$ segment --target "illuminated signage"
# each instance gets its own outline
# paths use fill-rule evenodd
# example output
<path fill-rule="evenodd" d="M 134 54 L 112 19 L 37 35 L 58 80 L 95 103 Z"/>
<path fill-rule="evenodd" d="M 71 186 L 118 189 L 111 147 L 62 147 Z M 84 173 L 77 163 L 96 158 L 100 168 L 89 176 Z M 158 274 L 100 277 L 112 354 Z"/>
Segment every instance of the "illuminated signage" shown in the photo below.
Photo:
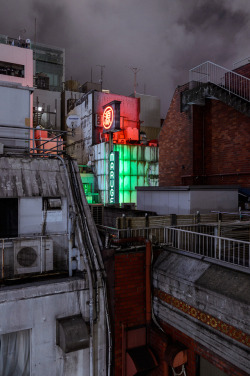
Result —
<path fill-rule="evenodd" d="M 104 113 L 103 111 L 103 133 L 107 133 L 120 131 L 121 130 L 120 123 L 120 103 L 122 102 L 118 101 L 115 100 L 103 106 Z"/>
<path fill-rule="evenodd" d="M 104 110 L 103 117 L 103 128 L 104 126 L 105 130 L 109 130 L 112 126 L 114 117 L 114 111 L 112 107 L 111 106 L 107 106 Z"/>
<path fill-rule="evenodd" d="M 110 152 L 109 163 L 110 161 L 109 170 L 109 202 L 112 203 L 119 203 L 119 152 L 115 151 L 116 152 Z"/>

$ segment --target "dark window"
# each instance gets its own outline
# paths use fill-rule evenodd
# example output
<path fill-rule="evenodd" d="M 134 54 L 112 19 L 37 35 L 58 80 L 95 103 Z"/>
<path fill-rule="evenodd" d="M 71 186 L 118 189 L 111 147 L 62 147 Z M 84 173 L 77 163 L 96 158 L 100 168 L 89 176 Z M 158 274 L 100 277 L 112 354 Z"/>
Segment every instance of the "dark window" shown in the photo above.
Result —
<path fill-rule="evenodd" d="M 17 237 L 18 235 L 18 199 L 16 198 L 9 198 L 5 199 L 0 199 L 0 238 L 6 238 Z"/>
<path fill-rule="evenodd" d="M 197 356 L 197 363 L 196 361 L 197 369 L 197 376 L 226 376 L 226 374 L 221 370 L 211 363 L 209 362 L 204 358 L 200 356 Z"/>
<path fill-rule="evenodd" d="M 5 75 L 11 76 L 20 77 L 24 78 L 24 65 L 16 64 L 13 63 L 0 61 L 0 74 Z"/>

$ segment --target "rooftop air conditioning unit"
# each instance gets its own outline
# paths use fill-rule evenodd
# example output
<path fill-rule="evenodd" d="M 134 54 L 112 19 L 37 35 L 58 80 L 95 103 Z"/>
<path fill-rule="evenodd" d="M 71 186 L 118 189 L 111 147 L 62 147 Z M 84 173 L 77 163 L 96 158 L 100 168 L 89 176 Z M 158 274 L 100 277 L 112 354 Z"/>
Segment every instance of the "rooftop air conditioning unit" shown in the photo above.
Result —
<path fill-rule="evenodd" d="M 48 238 L 39 238 L 35 239 L 19 239 L 15 240 L 14 245 L 14 275 L 32 273 L 41 273 L 47 271 L 53 270 L 53 243 L 52 239 Z"/>

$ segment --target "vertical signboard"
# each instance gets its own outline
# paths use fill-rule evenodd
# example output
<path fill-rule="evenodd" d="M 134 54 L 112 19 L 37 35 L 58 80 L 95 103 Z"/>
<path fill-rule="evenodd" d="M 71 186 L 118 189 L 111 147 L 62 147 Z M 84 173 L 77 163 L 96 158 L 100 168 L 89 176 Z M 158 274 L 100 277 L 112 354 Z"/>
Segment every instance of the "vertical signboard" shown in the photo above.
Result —
<path fill-rule="evenodd" d="M 119 152 L 115 151 L 112 152 L 110 152 L 109 162 L 109 202 L 112 203 L 119 203 Z"/>

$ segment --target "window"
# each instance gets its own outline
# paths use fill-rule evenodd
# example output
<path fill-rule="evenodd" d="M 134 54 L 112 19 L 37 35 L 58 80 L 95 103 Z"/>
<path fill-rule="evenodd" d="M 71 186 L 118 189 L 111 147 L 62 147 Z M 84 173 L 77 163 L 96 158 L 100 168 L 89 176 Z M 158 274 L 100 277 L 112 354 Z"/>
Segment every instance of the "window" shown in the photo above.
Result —
<path fill-rule="evenodd" d="M 206 360 L 205 358 L 201 357 L 197 357 L 197 375 L 200 376 L 226 376 L 226 374 L 214 365 Z"/>
<path fill-rule="evenodd" d="M 4 199 L 0 199 L 0 238 L 8 238 L 17 237 L 18 235 L 18 199 L 16 198 L 6 198 Z"/>
<path fill-rule="evenodd" d="M 24 65 L 16 64 L 13 63 L 0 61 L 0 74 L 5 75 L 11 76 L 20 77 L 24 78 Z"/>
<path fill-rule="evenodd" d="M 25 330 L 2 335 L 0 335 L 0 376 L 30 376 L 30 330 Z"/>

